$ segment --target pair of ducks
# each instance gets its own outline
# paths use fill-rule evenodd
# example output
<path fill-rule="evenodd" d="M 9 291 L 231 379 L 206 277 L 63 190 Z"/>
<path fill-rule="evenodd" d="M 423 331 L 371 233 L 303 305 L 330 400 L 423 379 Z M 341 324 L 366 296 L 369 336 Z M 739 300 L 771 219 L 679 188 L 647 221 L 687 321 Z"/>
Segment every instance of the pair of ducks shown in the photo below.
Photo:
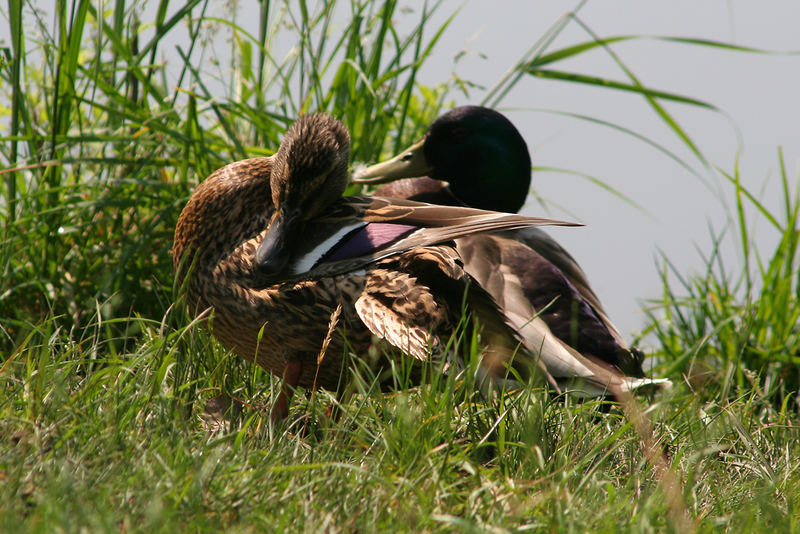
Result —
<path fill-rule="evenodd" d="M 627 347 L 572 257 L 536 226 L 567 223 L 512 214 L 522 206 L 530 184 L 530 160 L 526 144 L 514 126 L 502 115 L 486 108 L 470 106 L 453 109 L 433 123 L 422 141 L 394 159 L 356 174 L 354 182 L 374 183 L 398 180 L 378 188 L 374 197 L 341 197 L 349 182 L 349 134 L 343 124 L 323 114 L 303 115 L 288 131 L 276 155 L 235 162 L 216 171 L 197 187 L 181 214 L 175 231 L 174 260 L 179 284 L 185 283 L 189 306 L 194 313 L 214 308 L 212 334 L 226 347 L 285 379 L 272 414 L 274 419 L 284 419 L 295 387 L 342 390 L 345 351 L 365 356 L 375 337 L 422 362 L 441 352 L 466 311 L 485 344 L 480 371 L 494 383 L 526 381 L 539 372 L 558 391 L 572 391 L 587 397 L 614 394 L 668 381 L 644 378 L 639 353 Z M 385 354 L 377 365 L 388 366 Z"/>

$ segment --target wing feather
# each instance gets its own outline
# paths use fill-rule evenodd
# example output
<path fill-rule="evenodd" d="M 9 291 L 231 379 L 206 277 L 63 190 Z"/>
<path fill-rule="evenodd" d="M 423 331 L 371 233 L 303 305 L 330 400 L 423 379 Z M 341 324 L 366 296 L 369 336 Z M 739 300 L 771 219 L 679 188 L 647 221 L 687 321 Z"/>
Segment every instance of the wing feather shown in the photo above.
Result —
<path fill-rule="evenodd" d="M 440 206 L 405 200 L 376 197 L 344 197 L 324 216 L 318 218 L 308 225 L 303 236 L 303 243 L 297 244 L 297 254 L 289 271 L 292 275 L 290 280 L 301 278 L 317 278 L 354 270 L 387 257 L 415 248 L 436 245 L 468 235 L 549 225 L 576 226 L 572 223 L 555 220 L 494 212 L 465 207 Z M 318 244 L 331 242 L 331 236 L 344 227 L 352 228 L 363 223 L 393 223 L 418 228 L 375 250 L 366 251 L 362 254 L 344 259 L 324 260 L 325 252 Z"/>
<path fill-rule="evenodd" d="M 355 308 L 359 317 L 371 332 L 402 351 L 412 355 L 421 361 L 428 360 L 432 349 L 438 342 L 433 332 L 446 322 L 445 312 L 428 289 L 417 282 L 415 278 L 403 272 L 388 268 L 378 268 L 368 272 L 364 290 L 355 303 Z"/>

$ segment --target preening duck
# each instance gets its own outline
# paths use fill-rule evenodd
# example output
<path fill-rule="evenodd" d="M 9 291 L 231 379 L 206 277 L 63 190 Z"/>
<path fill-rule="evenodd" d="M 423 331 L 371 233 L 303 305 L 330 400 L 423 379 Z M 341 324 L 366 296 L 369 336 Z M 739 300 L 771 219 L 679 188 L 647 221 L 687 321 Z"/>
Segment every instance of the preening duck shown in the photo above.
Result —
<path fill-rule="evenodd" d="M 531 161 L 527 145 L 516 127 L 501 113 L 481 106 L 462 106 L 447 112 L 431 124 L 422 140 L 393 158 L 357 172 L 352 179 L 355 183 L 382 184 L 373 194 L 450 205 L 458 205 L 515 213 L 523 206 L 529 190 L 531 178 Z M 469 257 L 464 268 L 484 287 L 493 286 L 492 295 L 500 301 L 526 308 L 522 324 L 527 325 L 529 314 L 538 312 L 544 328 L 577 351 L 611 365 L 621 372 L 631 376 L 643 376 L 641 352 L 628 347 L 607 315 L 582 270 L 570 254 L 541 229 L 528 228 L 520 231 L 470 237 L 457 241 L 459 254 Z"/>
<path fill-rule="evenodd" d="M 516 330 L 492 295 L 463 269 L 463 260 L 452 240 L 473 234 L 566 223 L 462 207 L 428 205 L 406 200 L 371 197 L 340 197 L 348 181 L 349 137 L 345 126 L 324 114 L 302 116 L 288 131 L 276 155 L 235 162 L 219 169 L 199 185 L 182 212 L 175 230 L 174 259 L 178 283 L 185 285 L 188 305 L 194 314 L 214 309 L 212 333 L 223 345 L 284 379 L 285 386 L 273 410 L 273 418 L 285 418 L 291 393 L 296 387 L 337 389 L 341 386 L 345 346 L 361 355 L 366 354 L 374 336 L 421 361 L 440 350 L 461 319 L 463 303 L 478 322 L 487 345 L 482 366 L 487 377 L 502 381 L 509 371 L 525 381 L 539 370 L 544 377 L 551 368 L 568 378 L 579 378 L 600 390 L 636 388 L 647 380 L 626 377 L 586 359 L 554 338 Z M 334 335 L 329 336 L 329 322 L 335 321 Z"/>

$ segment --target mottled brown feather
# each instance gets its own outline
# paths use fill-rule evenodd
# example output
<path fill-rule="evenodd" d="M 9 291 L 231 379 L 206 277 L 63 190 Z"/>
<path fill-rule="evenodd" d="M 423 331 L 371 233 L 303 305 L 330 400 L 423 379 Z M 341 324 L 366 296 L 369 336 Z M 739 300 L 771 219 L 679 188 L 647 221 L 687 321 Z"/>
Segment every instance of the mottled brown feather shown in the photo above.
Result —
<path fill-rule="evenodd" d="M 199 185 L 182 212 L 175 230 L 174 262 L 179 283 L 186 281 L 188 306 L 196 315 L 213 308 L 212 332 L 221 343 L 243 358 L 254 361 L 278 376 L 289 361 L 305 362 L 297 385 L 310 388 L 317 373 L 316 359 L 327 333 L 327 322 L 338 305 L 343 306 L 337 332 L 331 340 L 317 378 L 317 386 L 334 390 L 340 383 L 346 341 L 357 354 L 367 354 L 373 334 L 359 315 L 355 302 L 364 295 L 392 296 L 391 286 L 379 287 L 388 265 L 368 256 L 340 263 L 330 272 L 319 270 L 303 280 L 269 283 L 254 265 L 254 252 L 263 238 L 270 218 L 275 211 L 270 183 L 275 167 L 274 158 L 263 157 L 235 162 L 218 170 Z M 448 249 L 451 258 L 439 251 L 429 254 L 425 246 L 445 241 L 457 234 L 541 224 L 545 221 L 460 208 L 452 209 L 384 199 L 346 198 L 314 223 L 327 228 L 352 220 L 391 221 L 431 224 L 432 228 L 403 247 L 392 251 L 392 279 L 410 281 L 417 279 L 416 266 L 425 265 L 428 270 L 436 270 L 436 261 L 450 258 L 440 266 L 443 278 L 453 274 L 451 267 L 457 255 L 451 245 Z M 394 302 L 398 316 L 413 317 L 418 336 L 427 346 L 429 331 L 439 336 L 452 331 L 462 298 L 457 292 L 445 296 L 411 284 L 414 304 L 405 308 Z M 463 293 L 468 279 L 460 272 L 453 282 Z M 386 340 L 393 343 L 393 330 L 388 323 L 383 329 Z M 446 300 L 451 298 L 457 305 L 451 306 Z"/>
<path fill-rule="evenodd" d="M 530 328 L 506 316 L 486 288 L 501 282 L 512 288 L 513 276 L 482 280 L 465 269 L 458 241 L 465 235 L 536 226 L 558 222 L 460 207 L 433 206 L 395 199 L 351 197 L 327 201 L 332 205 L 318 207 L 319 213 L 306 222 L 300 240 L 289 245 L 299 253 L 313 249 L 316 239 L 325 239 L 341 228 L 360 221 L 393 222 L 425 227 L 380 251 L 317 266 L 305 273 L 276 280 L 261 273 L 254 255 L 267 233 L 269 222 L 276 211 L 274 201 L 290 202 L 301 208 L 307 203 L 303 195 L 317 197 L 313 186 L 292 201 L 286 192 L 275 195 L 274 187 L 286 187 L 287 164 L 272 157 L 243 160 L 221 168 L 199 185 L 182 212 L 175 230 L 174 259 L 178 282 L 185 283 L 187 303 L 193 313 L 200 315 L 213 308 L 212 333 L 225 347 L 279 376 L 290 362 L 302 364 L 297 386 L 335 389 L 343 382 L 343 363 L 347 346 L 360 355 L 366 355 L 375 335 L 418 358 L 428 358 L 429 348 L 438 349 L 461 321 L 464 303 L 473 328 L 479 328 L 486 345 L 483 366 L 485 374 L 502 380 L 511 368 L 525 380 L 538 369 L 545 370 L 553 356 L 556 365 L 574 365 L 570 358 L 581 358 L 543 332 L 530 337 Z M 341 182 L 341 164 L 325 165 L 316 186 L 331 190 Z M 617 374 L 587 362 L 595 371 L 587 380 L 601 389 L 623 379 Z M 328 322 L 338 307 L 342 307 L 335 335 L 329 337 Z M 286 159 L 316 170 L 312 155 Z M 315 143 L 295 143 L 290 137 L 283 143 L 313 151 Z M 329 344 L 319 367 L 317 358 L 327 337 Z M 315 136 L 300 127 L 293 135 Z"/>

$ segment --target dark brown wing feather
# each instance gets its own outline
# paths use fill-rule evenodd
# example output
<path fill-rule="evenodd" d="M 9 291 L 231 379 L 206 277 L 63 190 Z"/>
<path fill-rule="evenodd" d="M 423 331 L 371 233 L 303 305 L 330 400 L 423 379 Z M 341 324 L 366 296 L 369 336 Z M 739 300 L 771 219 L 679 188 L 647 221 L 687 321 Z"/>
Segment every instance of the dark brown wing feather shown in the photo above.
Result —
<path fill-rule="evenodd" d="M 541 376 L 553 381 L 539 358 L 533 358 L 524 345 L 523 340 L 507 319 L 493 298 L 464 271 L 458 255 L 452 244 L 414 249 L 380 261 L 368 273 L 364 291 L 356 303 L 356 310 L 364 324 L 375 334 L 401 350 L 421 360 L 427 360 L 454 331 L 466 310 L 470 320 L 469 328 L 478 328 L 485 348 L 482 363 L 482 370 L 488 378 L 502 381 L 513 370 L 511 376 L 526 381 L 538 370 Z"/>
<path fill-rule="evenodd" d="M 473 234 L 548 225 L 575 226 L 575 223 L 494 212 L 464 207 L 446 207 L 399 199 L 376 197 L 345 197 L 335 207 L 330 214 L 319 218 L 310 225 L 306 235 L 330 235 L 330 230 L 358 220 L 377 223 L 393 223 L 419 227 L 425 231 L 414 232 L 385 247 L 362 256 L 335 261 L 321 263 L 306 273 L 298 273 L 298 276 L 313 278 L 354 270 L 384 257 L 418 247 L 435 245 Z"/>

